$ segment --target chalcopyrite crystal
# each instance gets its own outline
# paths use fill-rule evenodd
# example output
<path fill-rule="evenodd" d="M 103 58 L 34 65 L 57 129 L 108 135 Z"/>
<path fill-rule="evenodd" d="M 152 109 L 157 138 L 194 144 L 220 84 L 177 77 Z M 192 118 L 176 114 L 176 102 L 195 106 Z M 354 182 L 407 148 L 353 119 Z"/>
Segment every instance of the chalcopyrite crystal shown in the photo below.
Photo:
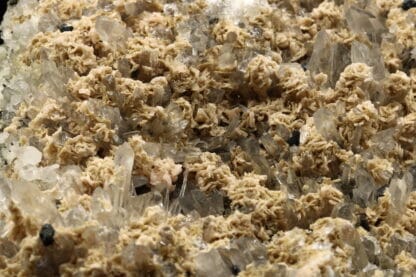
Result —
<path fill-rule="evenodd" d="M 416 276 L 416 5 L 414 0 L 322 1 L 230 0 L 10 0 L 1 2 L 8 7 L 1 23 L 0 58 L 0 276 L 404 276 Z"/>

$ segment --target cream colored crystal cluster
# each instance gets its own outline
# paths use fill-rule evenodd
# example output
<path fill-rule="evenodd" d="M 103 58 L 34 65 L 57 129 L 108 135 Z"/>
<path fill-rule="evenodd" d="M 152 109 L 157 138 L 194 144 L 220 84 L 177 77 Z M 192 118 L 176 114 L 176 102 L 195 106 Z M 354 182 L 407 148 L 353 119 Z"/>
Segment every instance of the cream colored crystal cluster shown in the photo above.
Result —
<path fill-rule="evenodd" d="M 1 26 L 5 45 L 0 47 L 0 276 L 356 276 L 412 276 L 416 269 L 416 9 L 410 0 L 331 1 L 309 0 L 19 0 L 10 7 Z"/>

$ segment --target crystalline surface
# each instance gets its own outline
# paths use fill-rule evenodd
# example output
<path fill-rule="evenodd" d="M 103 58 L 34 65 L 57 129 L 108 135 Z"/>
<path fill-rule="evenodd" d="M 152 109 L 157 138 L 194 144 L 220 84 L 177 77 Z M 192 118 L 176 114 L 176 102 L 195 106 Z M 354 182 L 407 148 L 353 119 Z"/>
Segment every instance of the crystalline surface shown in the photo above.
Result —
<path fill-rule="evenodd" d="M 120 23 L 110 18 L 102 16 L 97 19 L 95 28 L 100 37 L 103 41 L 108 43 L 112 46 L 117 48 L 121 47 L 125 44 L 125 40 L 129 37 L 129 31 Z"/>
<path fill-rule="evenodd" d="M 336 118 L 334 114 L 330 109 L 326 108 L 322 108 L 315 112 L 313 116 L 315 125 L 319 133 L 328 140 L 333 140 L 338 143 L 340 143 L 341 139 L 337 129 L 336 120 Z"/>
<path fill-rule="evenodd" d="M 265 261 L 267 254 L 265 247 L 256 239 L 244 237 L 232 241 L 232 245 L 233 245 L 240 251 L 241 251 L 246 258 L 249 262 L 250 263 L 254 262 L 255 263 L 260 263 Z"/>
<path fill-rule="evenodd" d="M 203 192 L 197 189 L 194 189 L 185 194 L 184 197 L 180 198 L 179 202 L 184 212 L 188 213 L 195 210 L 202 216 L 213 215 L 222 215 L 224 211 L 223 196 L 219 193 L 215 191 L 207 195 Z"/>
<path fill-rule="evenodd" d="M 117 168 L 116 183 L 112 188 L 113 194 L 112 196 L 113 200 L 113 204 L 115 208 L 125 205 L 126 199 L 131 192 L 131 181 L 132 171 L 134 160 L 134 151 L 128 143 L 124 143 L 123 145 L 119 146 L 116 152 L 115 157 L 115 164 Z"/>
<path fill-rule="evenodd" d="M 353 6 L 346 11 L 346 18 L 349 28 L 354 32 L 359 34 L 361 33 L 367 35 L 370 40 L 374 42 L 381 42 L 381 36 L 386 30 L 382 23 L 378 18 L 369 12 L 365 10 L 359 8 L 355 6 Z"/>
<path fill-rule="evenodd" d="M 389 189 L 388 189 L 391 195 L 392 201 L 392 202 L 398 211 L 402 210 L 412 189 L 413 185 L 413 177 L 406 173 L 404 177 L 400 179 L 396 177 L 393 177 L 390 183 Z"/>
<path fill-rule="evenodd" d="M 42 154 L 39 150 L 34 147 L 30 146 L 26 146 L 26 147 L 21 148 L 17 156 L 17 158 L 22 165 L 36 165 L 40 162 L 42 158 Z"/>
<path fill-rule="evenodd" d="M 355 175 L 355 187 L 353 190 L 353 196 L 354 202 L 364 207 L 370 202 L 370 198 L 372 194 L 372 192 L 376 189 L 373 178 L 368 174 L 368 172 L 363 169 L 357 171 Z"/>
<path fill-rule="evenodd" d="M 317 35 L 313 49 L 312 55 L 309 61 L 308 65 L 308 69 L 314 74 L 321 73 L 325 73 L 328 77 L 329 85 L 334 86 L 339 77 L 341 73 L 347 65 L 351 63 L 350 55 L 350 51 L 347 46 L 337 43 L 332 42 L 330 37 L 325 30 L 321 30 Z"/>
<path fill-rule="evenodd" d="M 201 253 L 195 258 L 196 268 L 196 272 L 198 276 L 216 276 L 220 277 L 231 276 L 231 270 L 227 266 L 221 257 L 220 253 L 215 249 L 214 249 L 206 253 Z"/>
<path fill-rule="evenodd" d="M 378 80 L 383 79 L 385 75 L 385 71 L 384 64 L 380 51 L 376 46 L 370 47 L 366 46 L 365 44 L 354 41 L 351 47 L 351 61 L 354 63 L 365 63 L 373 68 L 373 73 L 374 77 Z"/>

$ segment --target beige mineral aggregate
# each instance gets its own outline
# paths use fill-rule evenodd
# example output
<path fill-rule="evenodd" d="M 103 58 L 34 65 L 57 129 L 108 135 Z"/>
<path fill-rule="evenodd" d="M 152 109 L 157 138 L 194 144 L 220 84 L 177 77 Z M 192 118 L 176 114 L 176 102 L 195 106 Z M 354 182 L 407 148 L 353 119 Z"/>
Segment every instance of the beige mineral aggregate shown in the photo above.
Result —
<path fill-rule="evenodd" d="M 317 0 L 177 0 L 20 0 L 9 8 L 1 27 L 5 43 L 0 51 L 0 276 L 414 276 L 416 269 L 416 28 L 416 5 L 414 0 L 325 1 Z M 43 230 L 47 223 L 53 226 L 52 244 L 47 243 Z"/>

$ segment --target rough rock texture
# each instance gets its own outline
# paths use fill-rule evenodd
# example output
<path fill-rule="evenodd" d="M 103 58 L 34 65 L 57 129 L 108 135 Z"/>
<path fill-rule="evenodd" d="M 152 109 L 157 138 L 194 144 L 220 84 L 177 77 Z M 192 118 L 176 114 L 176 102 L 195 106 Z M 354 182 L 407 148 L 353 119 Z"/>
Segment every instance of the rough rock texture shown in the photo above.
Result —
<path fill-rule="evenodd" d="M 414 1 L 397 0 L 343 1 L 297 0 L 195 0 L 183 1 L 153 0 L 11 0 L 1 28 L 4 42 L 0 52 L 0 276 L 374 276 L 412 276 L 416 270 L 416 11 Z"/>

